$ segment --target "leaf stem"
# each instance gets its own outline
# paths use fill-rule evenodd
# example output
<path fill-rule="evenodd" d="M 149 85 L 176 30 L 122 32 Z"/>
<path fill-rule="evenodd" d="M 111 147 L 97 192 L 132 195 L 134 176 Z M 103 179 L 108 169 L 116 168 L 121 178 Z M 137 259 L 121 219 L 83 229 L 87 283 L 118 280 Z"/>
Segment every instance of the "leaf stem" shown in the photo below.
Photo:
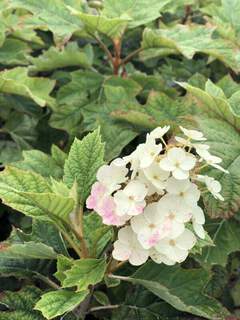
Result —
<path fill-rule="evenodd" d="M 69 244 L 75 251 L 78 255 L 79 257 L 83 257 L 82 256 L 81 250 L 78 247 L 74 241 L 68 234 L 61 226 L 58 225 L 60 224 L 56 224 L 56 226 L 61 233 L 65 239 Z"/>
<path fill-rule="evenodd" d="M 124 65 L 128 63 L 134 56 L 138 54 L 145 49 L 143 48 L 139 48 L 137 49 L 131 53 L 121 61 L 121 65 Z"/>
<path fill-rule="evenodd" d="M 103 306 L 100 306 L 91 308 L 89 311 L 89 313 L 98 311 L 112 309 L 116 309 L 120 307 L 120 305 L 107 305 Z"/>
<path fill-rule="evenodd" d="M 100 38 L 93 34 L 90 34 L 98 43 L 102 49 L 106 54 L 108 58 L 112 65 L 113 67 L 114 65 L 114 59 L 111 53 L 107 47 L 104 43 Z"/>
<path fill-rule="evenodd" d="M 52 288 L 57 289 L 57 290 L 61 288 L 61 287 L 57 285 L 57 284 L 47 277 L 44 276 L 38 273 L 37 273 L 35 277 L 39 279 L 40 280 L 41 280 Z"/>

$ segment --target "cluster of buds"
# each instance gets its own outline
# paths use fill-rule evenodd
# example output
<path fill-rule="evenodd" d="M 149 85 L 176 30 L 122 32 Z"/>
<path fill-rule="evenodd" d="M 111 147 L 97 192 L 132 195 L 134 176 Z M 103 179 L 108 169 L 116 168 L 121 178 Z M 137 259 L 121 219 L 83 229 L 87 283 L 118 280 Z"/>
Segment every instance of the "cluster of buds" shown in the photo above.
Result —
<path fill-rule="evenodd" d="M 202 167 L 211 166 L 221 171 L 228 172 L 220 166 L 221 158 L 211 155 L 209 151 L 209 146 L 203 143 L 205 139 L 201 132 L 180 127 L 184 137 L 174 136 L 167 145 L 164 136 L 169 130 L 170 126 L 157 128 L 147 135 L 146 142 L 139 145 L 134 152 L 125 157 L 116 159 L 108 165 L 104 165 L 97 171 L 97 181 L 92 187 L 91 194 L 87 200 L 87 208 L 95 210 L 102 218 L 104 224 L 119 227 L 118 238 L 114 244 L 113 257 L 119 261 L 128 261 L 133 265 L 140 265 L 146 262 L 149 257 L 157 263 L 163 263 L 170 265 L 184 261 L 196 243 L 198 238 L 204 239 L 205 233 L 203 226 L 205 222 L 205 217 L 202 209 L 198 204 L 202 192 L 208 191 L 217 199 L 224 200 L 220 193 L 221 189 L 220 183 L 210 176 L 200 174 Z"/>

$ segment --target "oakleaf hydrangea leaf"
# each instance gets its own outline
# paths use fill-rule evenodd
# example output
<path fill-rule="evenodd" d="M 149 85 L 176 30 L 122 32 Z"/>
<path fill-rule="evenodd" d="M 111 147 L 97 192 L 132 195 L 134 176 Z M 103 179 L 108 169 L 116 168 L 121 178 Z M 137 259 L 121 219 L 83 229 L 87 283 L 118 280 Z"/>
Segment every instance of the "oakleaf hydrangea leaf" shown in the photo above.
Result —
<path fill-rule="evenodd" d="M 105 270 L 106 270 L 106 263 L 104 259 L 86 259 L 82 260 L 76 260 L 70 270 L 65 271 L 66 278 L 63 281 L 63 286 L 65 287 L 69 287 L 78 286 L 78 291 L 86 290 L 87 289 L 89 285 L 94 285 L 98 283 L 103 279 Z"/>
<path fill-rule="evenodd" d="M 88 293 L 88 291 L 75 292 L 66 290 L 59 290 L 57 291 L 53 291 L 46 293 L 42 295 L 40 300 L 37 303 L 34 309 L 37 310 L 41 311 L 43 315 L 46 319 L 52 319 L 63 314 L 72 310 L 84 300 Z"/>
<path fill-rule="evenodd" d="M 50 92 L 54 89 L 55 81 L 44 78 L 36 77 L 38 78 L 30 77 L 28 75 L 28 69 L 23 67 L 18 67 L 13 69 L 0 72 L 0 92 L 11 94 L 16 94 L 27 97 L 31 98 L 33 100 L 39 105 L 43 107 L 47 104 L 53 104 L 54 99 L 49 96 Z"/>
<path fill-rule="evenodd" d="M 66 161 L 64 171 L 64 181 L 70 188 L 76 180 L 77 183 L 79 195 L 79 198 L 82 204 L 84 202 L 90 191 L 91 186 L 95 180 L 97 170 L 103 163 L 104 149 L 104 145 L 101 141 L 99 130 L 99 128 L 93 132 L 89 134 L 80 141 L 76 137 L 70 150 L 68 158 Z"/>
<path fill-rule="evenodd" d="M 224 319 L 228 314 L 227 310 L 222 307 L 215 299 L 207 296 L 202 293 L 204 288 L 210 279 L 209 275 L 204 269 L 189 269 L 187 270 L 183 269 L 179 266 L 171 266 L 158 265 L 152 262 L 148 262 L 143 266 L 131 277 L 118 277 L 124 280 L 129 281 L 134 284 L 138 284 L 142 285 L 156 295 L 170 304 L 175 308 L 179 310 L 210 319 Z"/>
<path fill-rule="evenodd" d="M 93 53 L 92 48 L 89 44 L 82 49 L 79 48 L 76 42 L 69 42 L 67 46 L 63 50 L 53 47 L 46 51 L 41 55 L 36 58 L 31 58 L 27 59 L 34 65 L 29 70 L 37 72 L 42 71 L 49 71 L 61 68 L 73 66 L 78 66 L 87 68 L 91 66 L 93 61 Z"/>
<path fill-rule="evenodd" d="M 224 167 L 229 171 L 229 174 L 225 174 L 216 170 L 211 170 L 211 175 L 220 182 L 223 188 L 222 194 L 225 201 L 220 202 L 215 199 L 209 194 L 203 195 L 206 209 L 211 217 L 228 217 L 230 216 L 239 210 L 240 175 L 239 173 L 240 157 L 240 136 L 239 132 L 240 124 L 240 117 L 236 114 L 231 105 L 231 99 L 224 98 L 222 90 L 209 81 L 206 84 L 205 90 L 185 84 L 180 84 L 187 89 L 197 106 L 196 110 L 200 115 L 196 119 L 201 130 L 207 138 L 209 146 L 214 154 L 222 158 Z"/>

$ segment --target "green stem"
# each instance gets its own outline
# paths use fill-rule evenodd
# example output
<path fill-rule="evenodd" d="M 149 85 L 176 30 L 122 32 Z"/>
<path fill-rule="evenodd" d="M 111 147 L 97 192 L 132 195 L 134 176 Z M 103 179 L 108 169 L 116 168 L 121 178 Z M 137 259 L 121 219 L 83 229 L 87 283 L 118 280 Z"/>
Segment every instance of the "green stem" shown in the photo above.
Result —
<path fill-rule="evenodd" d="M 40 280 L 41 280 L 52 288 L 57 289 L 57 290 L 61 288 L 61 287 L 57 285 L 57 284 L 47 277 L 44 276 L 38 273 L 35 277 L 39 279 Z"/>
<path fill-rule="evenodd" d="M 121 61 L 121 65 L 125 65 L 126 64 L 130 61 L 131 61 L 131 60 L 134 56 L 138 54 L 145 49 L 143 48 L 139 48 L 137 49 L 131 53 Z"/>
<path fill-rule="evenodd" d="M 108 305 L 104 306 L 94 307 L 89 310 L 89 313 L 98 311 L 112 309 L 116 309 L 120 307 L 120 305 Z"/>
<path fill-rule="evenodd" d="M 82 258 L 87 258 L 89 255 L 88 250 L 84 237 L 83 219 L 83 209 L 82 205 L 79 205 L 76 210 L 75 215 L 75 230 L 78 235 L 79 241 L 80 239 L 80 244 L 81 248 Z"/>
<path fill-rule="evenodd" d="M 102 41 L 102 40 L 95 35 L 91 33 L 90 35 L 97 41 L 99 45 L 106 54 L 108 58 L 112 65 L 113 67 L 114 65 L 114 61 L 113 57 L 111 53 L 107 47 Z"/>
<path fill-rule="evenodd" d="M 62 227 L 57 224 L 56 225 L 56 226 L 61 233 L 65 239 L 69 244 L 75 251 L 81 259 L 82 255 L 81 251 L 78 247 L 74 241 Z"/>

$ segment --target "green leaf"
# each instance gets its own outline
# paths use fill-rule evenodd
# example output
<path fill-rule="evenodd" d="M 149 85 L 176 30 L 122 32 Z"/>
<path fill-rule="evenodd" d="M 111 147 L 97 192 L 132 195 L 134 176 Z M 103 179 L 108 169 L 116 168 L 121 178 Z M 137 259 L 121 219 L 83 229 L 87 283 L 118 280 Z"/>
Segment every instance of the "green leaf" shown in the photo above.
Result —
<path fill-rule="evenodd" d="M 22 244 L 8 244 L 7 242 L 3 242 L 1 246 L 0 253 L 0 258 L 5 259 L 23 259 L 21 258 L 30 259 L 56 259 L 57 255 L 52 248 L 46 245 L 41 243 L 29 242 Z"/>
<path fill-rule="evenodd" d="M 37 277 L 41 279 L 43 275 L 46 276 L 50 271 L 51 266 L 52 268 L 52 260 L 48 260 L 26 259 L 10 259 L 0 258 L 0 273 L 2 277 L 13 276 L 21 278 L 28 278 L 32 279 L 33 277 Z"/>
<path fill-rule="evenodd" d="M 51 156 L 50 156 L 43 152 L 38 150 L 31 150 L 27 151 L 23 151 L 22 155 L 24 159 L 20 161 L 13 164 L 13 166 L 18 168 L 24 170 L 32 171 L 41 175 L 46 178 L 53 177 L 54 179 L 58 179 L 62 178 L 63 174 L 63 163 L 58 164 L 56 160 Z"/>
<path fill-rule="evenodd" d="M 104 7 L 103 14 L 109 17 L 114 18 L 121 17 L 125 17 L 129 18 L 128 27 L 130 28 L 134 28 L 139 26 L 150 22 L 157 19 L 161 15 L 160 13 L 161 9 L 166 5 L 173 1 L 169 0 L 165 0 L 159 1 L 157 0 L 151 1 L 151 4 L 146 11 L 146 0 L 124 0 L 120 1 L 114 0 L 104 0 Z"/>
<path fill-rule="evenodd" d="M 61 255 L 60 254 L 57 258 L 57 271 L 54 275 L 62 284 L 65 279 L 66 279 L 65 271 L 69 270 L 74 264 L 74 260 Z"/>
<path fill-rule="evenodd" d="M 64 169 L 64 180 L 66 184 L 71 188 L 73 184 L 76 180 L 78 189 L 80 202 L 83 204 L 89 194 L 90 189 L 96 178 L 96 173 L 98 169 L 103 163 L 104 149 L 104 145 L 101 141 L 99 130 L 95 130 L 95 131 L 89 134 L 80 141 L 76 137 L 70 150 L 68 158 L 66 161 Z"/>
<path fill-rule="evenodd" d="M 196 110 L 199 114 L 196 118 L 199 128 L 203 132 L 207 139 L 207 143 L 210 147 L 211 153 L 222 158 L 223 160 L 222 166 L 229 171 L 229 174 L 225 174 L 215 169 L 207 170 L 207 174 L 220 181 L 223 189 L 221 193 L 226 201 L 218 201 L 209 194 L 204 194 L 203 197 L 207 212 L 212 217 L 229 217 L 239 210 L 240 206 L 239 200 L 240 188 L 240 174 L 239 170 L 240 162 L 240 136 L 239 132 L 240 126 L 240 117 L 236 115 L 230 103 L 229 99 L 223 97 L 221 92 L 219 97 L 219 91 L 213 83 L 209 80 L 206 85 L 205 91 L 187 84 L 181 84 L 189 93 L 189 98 L 196 104 Z"/>
<path fill-rule="evenodd" d="M 27 215 L 41 219 L 50 220 L 59 217 L 67 220 L 74 207 L 74 199 L 65 197 L 52 193 L 50 187 L 44 178 L 30 171 L 25 172 L 15 168 L 8 168 L 0 175 L 0 195 L 4 203 L 19 211 L 20 211 Z"/>
<path fill-rule="evenodd" d="M 76 10 L 70 7 L 68 7 L 73 15 L 79 18 L 79 19 L 83 24 L 87 33 L 90 35 L 94 37 L 95 33 L 98 32 L 103 34 L 111 38 L 117 38 L 121 37 L 126 27 L 128 20 L 129 19 L 124 17 L 118 18 L 108 18 L 107 16 L 94 14 L 94 15 L 84 13 Z"/>
<path fill-rule="evenodd" d="M 1 48 L 0 46 L 0 62 L 1 64 L 10 65 L 27 65 L 28 63 L 27 58 L 27 54 L 31 52 L 31 50 L 28 45 L 24 42 L 20 40 L 16 39 L 6 39 L 6 40 Z"/>
<path fill-rule="evenodd" d="M 53 90 L 55 83 L 54 81 L 44 78 L 39 78 L 41 77 L 36 78 L 28 76 L 28 69 L 23 67 L 18 67 L 13 69 L 0 72 L 0 92 L 19 95 L 31 98 L 35 102 L 42 107 L 48 104 L 52 105 L 54 100 L 49 95 L 52 90 Z"/>
<path fill-rule="evenodd" d="M 57 290 L 59 291 L 54 291 L 43 294 L 41 298 L 37 303 L 34 309 L 37 310 L 41 311 L 43 315 L 46 319 L 52 319 L 63 314 L 72 310 L 76 307 L 85 299 L 88 294 L 88 291 L 75 292 L 66 290 Z"/>
<path fill-rule="evenodd" d="M 35 304 L 41 295 L 41 290 L 35 287 L 29 287 L 24 288 L 17 292 L 5 291 L 1 296 L 0 304 L 4 305 L 8 309 L 5 311 L 0 311 L 0 320 L 10 320 L 8 319 L 15 320 L 45 320 L 42 316 L 39 311 L 34 311 L 33 308 Z"/>
<path fill-rule="evenodd" d="M 81 110 L 78 105 L 66 104 L 67 105 L 63 104 L 64 105 L 57 105 L 53 107 L 52 108 L 53 112 L 51 116 L 50 123 L 51 126 L 58 129 L 67 131 L 71 136 L 75 136 L 79 131 L 79 129 L 81 126 L 82 118 L 82 114 Z M 80 96 L 79 99 L 80 107 L 83 100 L 83 105 L 85 105 L 85 99 L 83 99 L 82 100 Z M 85 94 L 84 97 L 85 98 Z"/>
<path fill-rule="evenodd" d="M 50 119 L 50 123 L 52 127 L 58 128 L 62 130 L 66 130 L 70 135 L 75 136 L 79 133 L 79 129 L 83 118 L 82 115 L 82 108 L 92 102 L 90 96 L 97 94 L 95 93 L 100 90 L 104 80 L 103 76 L 97 73 L 89 71 L 84 71 L 76 71 L 71 73 L 72 80 L 68 83 L 59 89 L 57 95 L 57 105 L 53 109 L 53 113 Z"/>
<path fill-rule="evenodd" d="M 138 284 L 142 285 L 160 298 L 172 305 L 175 308 L 179 310 L 210 319 L 224 319 L 229 313 L 215 299 L 207 296 L 202 293 L 204 288 L 210 279 L 208 273 L 202 269 L 183 269 L 179 266 L 175 266 L 171 267 L 162 265 L 155 264 L 154 262 L 148 262 L 143 266 L 131 277 L 118 277 L 124 280 L 129 281 L 134 284 Z"/>
<path fill-rule="evenodd" d="M 145 49 L 153 49 L 163 48 L 171 50 L 170 52 L 174 53 L 180 53 L 190 60 L 196 52 L 201 52 L 204 50 L 211 40 L 211 35 L 214 29 L 198 25 L 182 25 L 178 24 L 171 28 L 154 30 L 146 28 L 143 34 L 143 38 L 142 47 Z M 156 52 L 152 51 L 155 57 L 159 55 L 157 49 Z M 143 56 L 147 53 L 143 52 Z"/>
<path fill-rule="evenodd" d="M 30 70 L 35 72 L 50 71 L 55 69 L 73 66 L 78 66 L 87 68 L 91 66 L 93 62 L 93 51 L 91 46 L 89 44 L 82 49 L 79 48 L 76 42 L 69 42 L 62 50 L 58 48 L 52 47 L 47 51 L 46 51 L 41 55 L 36 58 L 29 58 L 29 60 L 34 66 L 30 67 Z"/>
<path fill-rule="evenodd" d="M 66 287 L 71 287 L 76 286 L 78 287 L 78 291 L 85 290 L 87 289 L 89 285 L 94 285 L 98 283 L 103 279 L 106 268 L 106 263 L 104 259 L 86 259 L 82 260 L 76 260 L 70 270 L 67 270 L 65 273 L 66 277 L 63 281 L 63 286 Z"/>
<path fill-rule="evenodd" d="M 141 286 L 136 286 L 131 288 L 131 290 L 125 290 L 126 294 L 125 301 L 117 309 L 113 310 L 113 314 L 110 320 L 119 320 L 123 319 L 130 320 L 134 319 L 139 320 L 143 319 L 146 320 L 175 320 L 180 319 L 182 320 L 181 313 L 163 301 Z"/>
<path fill-rule="evenodd" d="M 95 299 L 99 304 L 104 305 L 109 305 L 111 304 L 108 297 L 104 292 L 100 291 L 95 291 L 93 296 L 94 296 Z"/>
<path fill-rule="evenodd" d="M 201 256 L 197 256 L 197 260 L 205 265 L 209 266 L 217 264 L 219 265 L 226 266 L 229 254 L 236 251 L 240 250 L 239 238 L 240 226 L 239 222 L 232 219 L 231 220 L 211 221 L 205 225 L 206 230 L 207 230 L 213 239 L 215 246 L 213 247 L 203 248 Z"/>
<path fill-rule="evenodd" d="M 169 98 L 166 94 L 152 91 L 149 95 L 146 105 L 142 106 L 139 106 L 138 110 L 118 110 L 111 113 L 114 118 L 120 120 L 125 121 L 137 128 L 141 131 L 144 129 L 151 130 L 158 126 L 169 125 L 174 129 L 179 125 L 184 125 L 189 122 L 190 114 L 192 110 L 187 104 L 180 100 Z"/>
<path fill-rule="evenodd" d="M 100 126 L 101 134 L 103 141 L 106 142 L 106 149 L 105 156 L 106 160 L 110 160 L 119 155 L 119 154 L 126 145 L 137 136 L 137 133 L 131 125 L 117 121 L 110 115 L 119 109 L 119 105 L 127 111 L 132 109 L 137 110 L 140 105 L 136 102 L 135 95 L 142 89 L 135 81 L 128 79 L 121 79 L 116 77 L 112 77 L 105 81 L 104 92 L 107 101 L 103 103 L 89 104 L 83 108 L 84 123 L 87 130 L 92 130 Z"/>
<path fill-rule="evenodd" d="M 70 38 L 73 33 L 81 28 L 81 24 L 78 19 L 72 16 L 68 10 L 65 5 L 65 1 L 61 0 L 52 0 L 51 3 L 47 0 L 40 1 L 34 0 L 11 0 L 11 6 L 14 7 L 21 8 L 25 9 L 29 11 L 45 25 L 51 31 L 52 31 L 55 36 L 55 41 L 61 40 L 62 42 L 66 38 Z"/>
<path fill-rule="evenodd" d="M 90 213 L 92 214 L 84 215 L 84 231 L 85 239 L 87 243 L 87 247 L 89 248 L 90 256 L 95 257 L 96 257 L 100 256 L 103 251 L 112 238 L 113 234 L 112 228 L 109 226 L 103 225 L 101 217 L 97 214 L 93 213 Z"/>
<path fill-rule="evenodd" d="M 25 242 L 33 241 L 36 242 L 40 242 L 53 248 L 55 252 L 68 256 L 68 253 L 65 244 L 61 235 L 57 229 L 55 228 L 53 224 L 48 222 L 35 219 L 34 219 L 32 223 L 32 232 L 29 234 L 24 233 L 17 230 L 18 232 L 18 236 Z"/>
<path fill-rule="evenodd" d="M 15 112 L 10 113 L 8 119 L 4 125 L 2 129 L 4 132 L 8 133 L 18 146 L 19 149 L 30 149 L 36 140 L 37 138 L 36 126 L 38 121 L 36 118 L 30 117 L 30 116 L 26 114 L 22 114 L 15 111 Z"/>

